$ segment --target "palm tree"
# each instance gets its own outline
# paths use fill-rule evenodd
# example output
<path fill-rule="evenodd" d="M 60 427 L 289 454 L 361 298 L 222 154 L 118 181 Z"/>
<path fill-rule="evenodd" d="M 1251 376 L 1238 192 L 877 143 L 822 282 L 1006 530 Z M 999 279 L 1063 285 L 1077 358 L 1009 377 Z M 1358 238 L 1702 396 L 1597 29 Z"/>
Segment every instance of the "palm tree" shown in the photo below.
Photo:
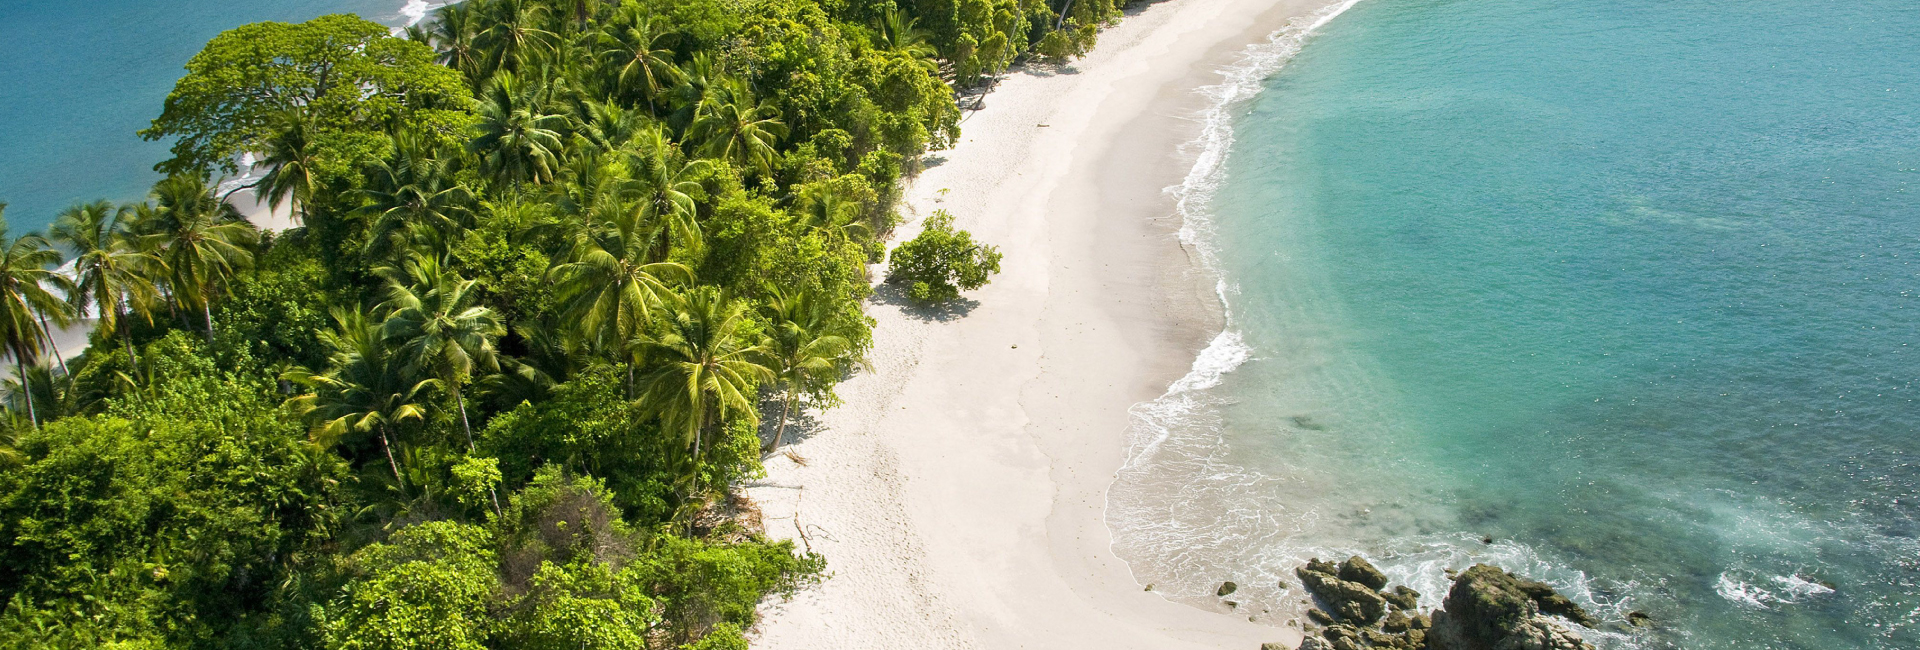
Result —
<path fill-rule="evenodd" d="M 651 120 L 636 110 L 629 110 L 616 102 L 601 102 L 589 101 L 584 103 L 578 133 L 594 146 L 601 153 L 610 153 L 618 150 L 642 135 L 649 128 Z"/>
<path fill-rule="evenodd" d="M 28 382 L 27 365 L 35 362 L 43 350 L 44 318 L 50 317 L 64 324 L 69 305 L 48 289 L 71 290 L 70 281 L 52 269 L 61 262 L 61 254 L 36 233 L 9 239 L 4 215 L 5 204 L 0 204 L 0 342 L 14 358 L 17 379 Z M 37 428 L 38 420 L 32 399 L 26 399 L 30 422 Z"/>
<path fill-rule="evenodd" d="M 750 423 L 759 421 L 753 400 L 759 383 L 773 378 L 773 372 L 757 360 L 766 350 L 746 340 L 746 304 L 712 287 L 702 287 L 687 294 L 664 321 L 661 335 L 642 342 L 655 366 L 643 379 L 640 403 L 645 413 L 660 418 L 664 430 L 680 437 L 681 444 L 691 447 L 689 475 L 696 477 L 707 437 L 715 426 L 731 417 L 746 417 Z"/>
<path fill-rule="evenodd" d="M 393 451 L 389 428 L 403 421 L 424 419 L 425 409 L 418 397 L 433 381 L 409 382 L 381 333 L 381 328 L 357 308 L 349 311 L 337 309 L 332 312 L 337 328 L 320 334 L 321 341 L 330 349 L 328 370 L 320 374 L 298 367 L 284 374 L 283 378 L 309 387 L 313 392 L 288 399 L 288 407 L 317 421 L 311 433 L 316 443 L 329 448 L 348 433 L 377 432 L 384 453 L 397 482 L 404 488 L 405 482 Z"/>
<path fill-rule="evenodd" d="M 24 405 L 29 414 L 47 415 L 49 421 L 80 413 L 82 409 L 72 376 L 64 372 L 58 372 L 43 359 L 18 371 L 24 374 L 0 381 L 0 400 L 10 412 L 18 413 Z M 29 421 L 37 421 L 37 417 L 31 417 Z"/>
<path fill-rule="evenodd" d="M 796 216 L 795 223 L 805 229 L 823 233 L 830 242 L 842 243 L 872 236 L 871 228 L 860 220 L 863 206 L 860 201 L 849 198 L 831 183 L 823 182 L 803 186 L 795 198 Z"/>
<path fill-rule="evenodd" d="M 765 314 L 772 325 L 765 344 L 775 378 L 784 388 L 781 418 L 771 450 L 780 446 L 792 407 L 802 391 L 810 392 L 831 384 L 839 375 L 854 349 L 848 338 L 832 333 L 833 326 L 827 304 L 809 291 L 786 292 L 776 287 L 771 289 Z"/>
<path fill-rule="evenodd" d="M 677 75 L 678 81 L 667 94 L 672 106 L 672 113 L 666 119 L 677 135 L 684 136 L 722 80 L 721 75 L 709 51 L 702 49 L 694 52 Z"/>
<path fill-rule="evenodd" d="M 414 255 L 400 266 L 386 266 L 376 271 L 387 280 L 387 297 L 378 309 L 385 317 L 380 333 L 411 377 L 429 377 L 454 396 L 471 452 L 475 447 L 461 389 L 474 375 L 476 370 L 494 370 L 499 367 L 495 342 L 506 331 L 494 310 L 479 304 L 474 289 L 478 282 L 461 278 L 435 257 Z"/>
<path fill-rule="evenodd" d="M 463 73 L 471 85 L 477 87 L 485 72 L 481 52 L 477 45 L 480 29 L 474 2 L 449 4 L 437 9 L 437 18 L 432 27 L 432 36 L 440 51 L 439 63 Z"/>
<path fill-rule="evenodd" d="M 313 128 L 309 120 L 300 111 L 286 111 L 277 116 L 275 130 L 265 143 L 267 149 L 259 163 L 269 167 L 269 171 L 249 187 L 255 188 L 257 197 L 264 200 L 270 206 L 278 206 L 282 200 L 292 199 L 288 209 L 295 222 L 303 221 L 302 207 L 307 205 L 319 188 L 319 173 L 315 168 L 319 148 L 313 139 Z"/>
<path fill-rule="evenodd" d="M 150 308 L 160 297 L 153 278 L 164 274 L 165 269 L 159 258 L 150 252 L 139 250 L 124 218 L 132 212 L 126 208 L 116 209 L 106 201 L 71 207 L 59 215 L 49 231 L 50 238 L 74 252 L 73 271 L 74 289 L 68 296 L 69 305 L 78 315 L 96 307 L 99 328 L 110 334 L 118 334 L 131 362 L 138 361 L 131 344 L 129 311 L 150 317 Z"/>
<path fill-rule="evenodd" d="M 476 44 L 485 57 L 491 71 L 503 71 L 518 72 L 535 60 L 550 47 L 550 40 L 555 36 L 552 32 L 539 28 L 548 10 L 546 6 L 536 0 L 497 0 L 484 6 L 488 12 L 485 18 L 490 25 L 476 37 Z"/>
<path fill-rule="evenodd" d="M 217 196 L 215 188 L 199 177 L 190 175 L 174 175 L 157 183 L 152 191 L 159 209 L 143 212 L 135 229 L 146 236 L 148 248 L 155 250 L 167 270 L 167 281 L 174 299 L 189 309 L 198 307 L 204 316 L 206 338 L 211 344 L 214 332 L 210 306 L 216 292 L 224 291 L 230 278 L 253 264 L 251 247 L 258 240 L 258 231 L 229 204 Z"/>
<path fill-rule="evenodd" d="M 633 189 L 639 196 L 636 217 L 643 222 L 664 225 L 654 259 L 663 259 L 671 244 L 669 237 L 694 250 L 699 250 L 703 242 L 694 197 L 703 187 L 694 179 L 709 168 L 705 160 L 677 162 L 678 152 L 666 139 L 664 130 L 656 126 L 641 133 L 636 140 L 641 145 L 639 151 L 628 154 L 628 167 L 633 176 Z"/>
<path fill-rule="evenodd" d="M 575 29 L 584 31 L 593 17 L 598 14 L 600 8 L 601 0 L 563 0 L 557 4 L 568 13 L 573 20 Z"/>
<path fill-rule="evenodd" d="M 606 223 L 591 226 L 576 234 L 562 263 L 556 264 L 547 275 L 563 311 L 582 332 L 604 349 L 620 347 L 637 336 L 652 318 L 652 312 L 673 294 L 667 283 L 691 281 L 691 271 L 676 263 L 649 261 L 659 225 L 627 212 Z M 629 390 L 634 367 L 628 359 Z"/>
<path fill-rule="evenodd" d="M 528 88 L 511 73 L 501 71 L 488 85 L 478 106 L 478 135 L 471 143 L 472 150 L 482 158 L 482 164 L 499 180 L 510 182 L 516 189 L 523 180 L 541 184 L 553 178 L 562 142 L 559 130 L 566 126 L 568 119 L 563 115 L 547 114 L 540 105 L 534 88 Z"/>
<path fill-rule="evenodd" d="M 657 33 L 650 14 L 644 14 L 638 5 L 625 5 L 617 18 L 618 26 L 609 28 L 600 38 L 602 48 L 598 56 L 609 65 L 618 67 L 614 76 L 619 91 L 627 96 L 638 94 L 646 99 L 650 114 L 658 115 L 655 98 L 677 83 L 682 73 L 674 64 L 673 50 L 658 46 L 663 34 Z"/>
<path fill-rule="evenodd" d="M 369 186 L 358 192 L 366 202 L 354 211 L 371 221 L 365 253 L 370 256 L 381 252 L 404 232 L 410 232 L 415 227 L 429 227 L 439 231 L 443 241 L 471 224 L 473 194 L 465 185 L 455 181 L 451 158 L 438 155 L 412 134 L 394 135 L 394 154 L 390 159 L 376 161 L 368 166 Z"/>
<path fill-rule="evenodd" d="M 937 52 L 929 42 L 925 31 L 916 27 L 917 20 L 898 8 L 894 8 L 887 11 L 880 20 L 878 34 L 886 50 L 906 55 L 932 70 L 937 68 L 934 62 Z"/>
<path fill-rule="evenodd" d="M 698 149 L 703 155 L 731 162 L 743 169 L 767 176 L 777 156 L 775 145 L 787 132 L 777 110 L 770 106 L 757 106 L 744 81 L 733 79 L 725 82 L 707 96 L 688 132 L 688 140 L 699 143 Z"/>

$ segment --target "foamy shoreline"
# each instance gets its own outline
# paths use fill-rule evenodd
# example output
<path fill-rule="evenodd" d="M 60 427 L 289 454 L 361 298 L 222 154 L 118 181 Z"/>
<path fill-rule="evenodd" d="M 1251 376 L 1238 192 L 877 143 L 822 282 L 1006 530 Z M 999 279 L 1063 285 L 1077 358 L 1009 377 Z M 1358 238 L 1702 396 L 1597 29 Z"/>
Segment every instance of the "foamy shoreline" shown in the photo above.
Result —
<path fill-rule="evenodd" d="M 1212 613 L 1168 601 L 1136 584 L 1127 565 L 1112 554 L 1105 516 L 1107 490 L 1128 452 L 1129 407 L 1162 395 L 1220 330 L 1222 319 L 1213 279 L 1179 237 L 1182 222 L 1167 188 L 1182 184 L 1200 155 L 1184 147 L 1204 135 L 1203 113 L 1220 101 L 1199 91 L 1292 19 L 1321 10 L 1324 0 L 1172 0 L 1143 8 L 1103 34 L 1097 49 L 1064 69 L 1015 72 L 985 98 L 985 110 L 968 114 L 956 148 L 929 156 L 929 168 L 906 189 L 904 238 L 914 236 L 919 219 L 940 208 L 1006 255 L 1004 272 L 960 309 L 937 314 L 912 311 L 883 292 L 869 313 L 877 320 L 872 370 L 841 385 L 845 406 L 816 415 L 789 447 L 805 464 L 777 455 L 748 493 L 763 507 L 769 535 L 792 539 L 827 558 L 830 577 L 787 602 L 767 604 L 756 648 L 1259 648 L 1263 642 L 1298 643 L 1299 629 L 1255 612 Z"/>

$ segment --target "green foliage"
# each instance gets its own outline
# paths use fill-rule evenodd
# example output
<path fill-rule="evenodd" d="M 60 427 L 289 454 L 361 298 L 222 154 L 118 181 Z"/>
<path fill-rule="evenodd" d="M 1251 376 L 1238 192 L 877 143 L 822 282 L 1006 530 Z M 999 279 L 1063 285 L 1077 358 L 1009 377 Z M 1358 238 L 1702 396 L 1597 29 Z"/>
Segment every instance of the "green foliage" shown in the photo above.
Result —
<path fill-rule="evenodd" d="M 960 291 L 974 289 L 986 284 L 992 274 L 1000 272 L 1001 255 L 995 247 L 975 243 L 968 231 L 952 229 L 952 216 L 944 211 L 938 211 L 925 222 L 922 233 L 897 247 L 890 255 L 888 282 L 907 285 L 907 296 L 925 305 L 957 299 Z"/>
<path fill-rule="evenodd" d="M 318 367 L 326 357 L 318 336 L 330 325 L 327 313 L 330 306 L 349 302 L 328 289 L 334 284 L 331 274 L 307 244 L 275 243 L 261 258 L 253 271 L 239 275 L 233 281 L 231 298 L 224 302 L 216 317 L 230 345 L 248 347 L 254 357 L 262 359 L 288 359 L 299 365 Z"/>
<path fill-rule="evenodd" d="M 177 332 L 149 355 L 161 381 L 143 400 L 120 403 L 103 416 L 65 418 L 21 437 L 22 467 L 0 473 L 0 590 L 12 598 L 0 620 L 0 630 L 38 627 L 46 637 L 99 642 L 148 638 L 180 643 L 220 635 L 259 615 L 340 523 L 339 486 L 346 469 L 339 459 L 306 445 L 303 430 L 262 397 L 258 387 L 223 377 L 206 358 L 194 353 L 192 338 Z"/>
<path fill-rule="evenodd" d="M 482 650 L 494 624 L 487 609 L 499 591 L 492 535 L 486 528 L 438 520 L 409 527 L 396 533 L 390 542 L 372 545 L 354 554 L 354 578 L 343 588 L 341 597 L 330 606 L 325 627 L 326 647 L 336 650 L 386 650 L 431 649 Z"/>
<path fill-rule="evenodd" d="M 298 24 L 267 22 L 245 25 L 218 35 L 186 65 L 188 74 L 177 82 L 160 117 L 140 135 L 149 140 L 174 138 L 174 158 L 156 167 L 166 173 L 220 169 L 230 174 L 239 171 L 234 161 L 239 152 L 258 149 L 270 133 L 276 116 L 297 109 L 314 122 L 317 137 L 338 136 L 331 148 L 342 150 L 365 149 L 351 144 L 351 131 L 373 128 L 395 119 L 454 128 L 467 101 L 464 85 L 453 71 L 433 64 L 433 50 L 421 44 L 389 36 L 386 27 L 349 15 L 328 15 Z"/>
<path fill-rule="evenodd" d="M 722 622 L 715 625 L 712 630 L 698 641 L 694 643 L 681 646 L 684 650 L 747 650 L 749 645 L 739 626 L 729 622 Z"/>
<path fill-rule="evenodd" d="M 869 264 L 883 260 L 903 177 L 960 135 L 953 86 L 979 84 L 1027 56 L 1073 57 L 1114 14 L 1114 0 L 1064 2 L 1065 18 L 1041 0 L 466 0 L 401 38 L 352 15 L 243 26 L 217 36 L 193 59 L 144 137 L 174 143 L 149 203 L 78 205 L 61 217 L 53 238 L 77 257 L 75 280 L 52 272 L 62 255 L 39 236 L 5 237 L 0 342 L 17 360 L 0 425 L 0 648 L 743 648 L 759 602 L 816 578 L 823 560 L 762 539 L 730 517 L 738 482 L 761 475 L 760 411 L 777 401 L 776 445 L 792 410 L 835 404 L 834 386 L 872 347 Z M 889 276 L 917 300 L 939 302 L 986 283 L 1001 257 L 939 214 L 892 254 Z M 237 172 L 242 153 L 261 163 L 257 193 L 295 209 L 297 228 L 264 237 L 217 193 L 211 174 Z M 88 308 L 102 315 L 90 349 L 70 365 L 42 360 L 42 318 L 57 324 Z"/>
<path fill-rule="evenodd" d="M 817 556 L 796 556 L 791 542 L 765 543 L 751 541 L 728 545 L 671 537 L 660 540 L 654 554 L 643 560 L 673 638 L 683 643 L 702 637 L 710 629 L 729 624 L 739 628 L 752 624 L 754 609 L 765 593 L 790 593 L 817 574 L 822 562 Z"/>

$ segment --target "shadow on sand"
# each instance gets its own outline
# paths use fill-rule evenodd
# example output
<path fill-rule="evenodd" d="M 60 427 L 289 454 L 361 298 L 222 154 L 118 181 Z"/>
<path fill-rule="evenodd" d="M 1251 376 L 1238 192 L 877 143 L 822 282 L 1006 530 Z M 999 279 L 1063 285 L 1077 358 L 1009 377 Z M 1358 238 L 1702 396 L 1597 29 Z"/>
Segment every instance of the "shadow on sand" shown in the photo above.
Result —
<path fill-rule="evenodd" d="M 977 300 L 963 297 L 949 302 L 932 305 L 922 305 L 908 297 L 904 286 L 891 282 L 883 282 L 875 289 L 870 301 L 875 304 L 894 307 L 907 316 L 928 322 L 948 322 L 966 316 L 980 304 Z"/>

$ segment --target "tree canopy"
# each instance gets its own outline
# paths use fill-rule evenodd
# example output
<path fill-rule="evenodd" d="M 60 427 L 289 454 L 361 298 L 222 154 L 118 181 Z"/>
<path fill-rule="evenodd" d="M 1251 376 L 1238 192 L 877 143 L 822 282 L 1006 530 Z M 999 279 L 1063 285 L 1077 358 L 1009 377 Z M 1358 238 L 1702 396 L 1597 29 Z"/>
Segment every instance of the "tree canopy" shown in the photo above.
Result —
<path fill-rule="evenodd" d="M 465 0 L 401 36 L 353 15 L 247 25 L 219 34 L 192 60 L 143 138 L 173 142 L 164 177 L 144 202 L 80 204 L 63 214 L 49 239 L 0 227 L 0 341 L 14 368 L 0 395 L 0 647 L 743 649 L 759 603 L 817 579 L 825 560 L 764 536 L 738 491 L 799 413 L 836 404 L 835 384 L 864 363 L 874 337 L 864 308 L 895 225 L 900 180 L 960 134 L 956 88 L 984 84 L 1018 60 L 1048 55 L 1048 38 L 1070 50 L 1114 14 L 1111 0 L 1071 2 L 1064 18 L 1042 0 Z M 1000 258 L 941 216 L 893 254 L 894 274 L 936 299 L 984 284 Z M 254 189 L 299 215 L 292 229 L 265 233 L 241 217 L 216 179 L 256 163 Z M 66 362 L 52 347 L 52 327 L 92 316 L 100 319 L 84 353 Z M 72 277 L 54 269 L 74 255 Z"/>
<path fill-rule="evenodd" d="M 262 150 L 271 137 L 278 116 L 294 113 L 304 115 L 326 147 L 344 150 L 366 143 L 354 134 L 377 129 L 396 120 L 454 130 L 460 125 L 459 113 L 472 101 L 459 74 L 435 63 L 436 53 L 428 45 L 389 36 L 388 28 L 353 15 L 327 15 L 302 23 L 260 22 L 220 33 L 186 64 L 187 73 L 166 97 L 163 113 L 139 134 L 147 140 L 173 139 L 172 158 L 155 167 L 164 173 L 222 171 L 230 174 L 239 171 L 239 154 Z"/>

